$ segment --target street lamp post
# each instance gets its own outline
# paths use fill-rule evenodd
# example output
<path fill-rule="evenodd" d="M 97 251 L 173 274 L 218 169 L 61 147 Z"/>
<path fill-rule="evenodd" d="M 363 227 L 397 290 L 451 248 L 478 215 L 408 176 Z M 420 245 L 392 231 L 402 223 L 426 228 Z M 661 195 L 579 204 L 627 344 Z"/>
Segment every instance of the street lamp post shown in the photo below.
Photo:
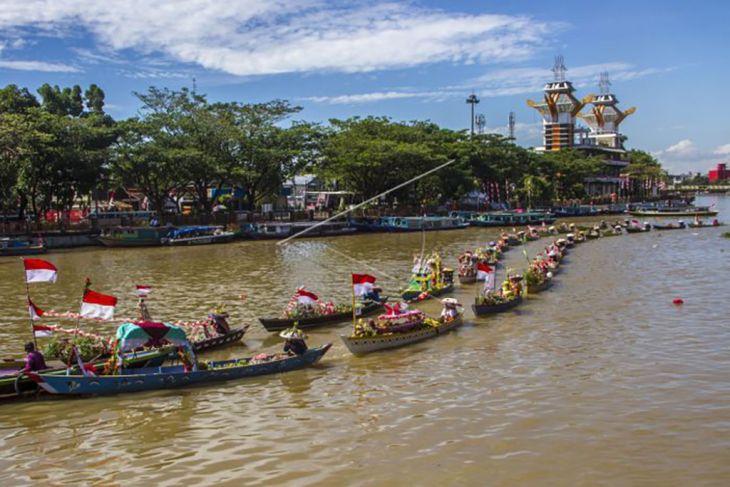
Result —
<path fill-rule="evenodd" d="M 470 104 L 471 106 L 471 136 L 473 137 L 474 133 L 475 115 L 474 116 L 475 105 L 479 103 L 480 101 L 477 96 L 473 93 L 466 99 L 466 103 Z"/>

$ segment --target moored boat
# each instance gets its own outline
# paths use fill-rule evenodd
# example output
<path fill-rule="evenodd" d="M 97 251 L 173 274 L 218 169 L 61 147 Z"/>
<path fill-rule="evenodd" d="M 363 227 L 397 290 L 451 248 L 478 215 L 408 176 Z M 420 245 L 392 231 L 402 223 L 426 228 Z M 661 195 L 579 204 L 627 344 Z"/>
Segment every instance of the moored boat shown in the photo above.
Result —
<path fill-rule="evenodd" d="M 652 226 L 654 230 L 672 230 L 685 229 L 687 225 L 683 222 L 681 221 L 676 223 L 660 224 L 653 224 Z"/>
<path fill-rule="evenodd" d="M 35 255 L 42 254 L 47 252 L 47 248 L 44 242 L 39 238 L 35 243 L 31 239 L 23 238 L 0 238 L 0 256 L 14 256 Z"/>
<path fill-rule="evenodd" d="M 263 223 L 257 223 L 247 224 L 242 227 L 239 233 L 240 237 L 258 240 L 275 239 L 283 239 L 297 234 L 298 233 L 311 228 L 302 238 L 322 237 L 348 235 L 355 233 L 357 229 L 346 222 L 330 222 L 316 226 L 318 222 L 265 222 Z"/>
<path fill-rule="evenodd" d="M 654 207 L 640 208 L 629 210 L 629 214 L 634 216 L 653 217 L 683 217 L 706 216 L 716 216 L 719 212 L 708 207 L 696 207 L 688 206 L 686 207 Z"/>
<path fill-rule="evenodd" d="M 165 237 L 161 237 L 161 243 L 165 245 L 175 246 L 184 245 L 203 245 L 230 242 L 235 238 L 235 232 L 225 230 L 219 226 L 196 226 L 194 227 L 182 227 L 174 229 Z"/>
<path fill-rule="evenodd" d="M 384 216 L 375 218 L 365 217 L 354 218 L 350 219 L 350 225 L 361 231 L 372 232 L 405 232 L 426 231 L 447 230 L 462 229 L 466 228 L 470 225 L 458 216 L 434 216 L 412 217 Z"/>
<path fill-rule="evenodd" d="M 131 247 L 158 246 L 162 245 L 162 239 L 168 237 L 171 232 L 176 228 L 172 227 L 119 227 L 106 230 L 96 239 L 104 245 L 110 247 Z"/>

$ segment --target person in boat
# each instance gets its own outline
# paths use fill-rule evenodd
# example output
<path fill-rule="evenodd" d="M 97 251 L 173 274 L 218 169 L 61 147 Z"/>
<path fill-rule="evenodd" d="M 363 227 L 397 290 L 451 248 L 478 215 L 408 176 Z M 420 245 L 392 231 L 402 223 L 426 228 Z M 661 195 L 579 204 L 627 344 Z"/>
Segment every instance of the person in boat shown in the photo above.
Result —
<path fill-rule="evenodd" d="M 443 307 L 441 313 L 441 317 L 444 322 L 448 322 L 452 321 L 457 318 L 459 314 L 458 309 L 459 304 L 457 300 L 453 298 L 446 298 L 442 300 Z"/>
<path fill-rule="evenodd" d="M 27 354 L 25 358 L 25 365 L 23 371 L 26 372 L 30 372 L 42 370 L 48 368 L 45 362 L 44 356 L 40 351 L 36 351 L 35 346 L 33 342 L 27 342 L 24 348 Z"/>
<path fill-rule="evenodd" d="M 293 327 L 280 333 L 280 336 L 286 340 L 284 346 L 283 350 L 285 354 L 301 356 L 307 352 L 308 348 L 305 341 L 306 336 L 302 331 L 295 327 Z"/>
<path fill-rule="evenodd" d="M 215 331 L 218 335 L 227 335 L 230 331 L 230 326 L 227 321 L 229 315 L 224 309 L 218 308 L 209 314 L 209 319 L 212 326 Z"/>
<path fill-rule="evenodd" d="M 383 291 L 381 287 L 374 287 L 361 297 L 363 301 L 370 301 L 378 303 L 382 301 L 380 294 Z"/>
<path fill-rule="evenodd" d="M 150 314 L 147 306 L 145 302 L 145 298 L 140 295 L 138 302 L 138 317 L 139 321 L 148 322 L 153 321 Z"/>
<path fill-rule="evenodd" d="M 719 220 L 717 219 L 713 219 L 712 224 L 712 226 L 719 226 L 720 224 L 719 225 Z"/>

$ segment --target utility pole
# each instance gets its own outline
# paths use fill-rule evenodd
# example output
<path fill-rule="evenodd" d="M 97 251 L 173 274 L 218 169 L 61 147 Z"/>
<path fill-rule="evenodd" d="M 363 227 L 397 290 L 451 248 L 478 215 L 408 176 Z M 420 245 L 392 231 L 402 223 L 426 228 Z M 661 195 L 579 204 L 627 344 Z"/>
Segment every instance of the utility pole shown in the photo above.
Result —
<path fill-rule="evenodd" d="M 473 93 L 466 99 L 466 103 L 471 104 L 471 135 L 473 138 L 475 127 L 475 115 L 474 113 L 475 109 L 475 105 L 479 103 L 480 101 L 476 95 Z"/>
<path fill-rule="evenodd" d="M 510 112 L 509 115 L 508 123 L 509 131 L 509 138 L 514 141 L 515 139 L 515 129 L 516 121 L 515 112 Z"/>

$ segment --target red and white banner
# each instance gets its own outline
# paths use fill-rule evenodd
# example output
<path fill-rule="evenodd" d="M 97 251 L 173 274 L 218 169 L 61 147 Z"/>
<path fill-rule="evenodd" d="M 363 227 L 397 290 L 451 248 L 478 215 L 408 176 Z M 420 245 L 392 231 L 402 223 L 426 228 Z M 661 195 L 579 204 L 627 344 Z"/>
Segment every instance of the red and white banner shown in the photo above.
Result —
<path fill-rule="evenodd" d="M 361 297 L 367 294 L 373 290 L 376 277 L 366 274 L 352 274 L 352 280 L 354 292 L 355 296 Z"/>
<path fill-rule="evenodd" d="M 35 337 L 49 337 L 53 335 L 53 330 L 51 327 L 42 325 L 38 325 L 34 324 L 33 327 L 33 332 Z"/>
<path fill-rule="evenodd" d="M 138 297 L 143 298 L 143 297 L 147 297 L 151 291 L 151 287 L 146 285 L 136 285 L 136 289 Z"/>
<path fill-rule="evenodd" d="M 313 293 L 306 291 L 303 287 L 297 290 L 295 296 L 299 304 L 306 305 L 310 305 L 315 303 L 319 299 L 318 296 Z"/>
<path fill-rule="evenodd" d="M 114 315 L 114 310 L 117 303 L 117 298 L 113 296 L 101 294 L 90 290 L 87 290 L 83 298 L 80 315 L 87 318 L 95 318 L 112 319 Z"/>
<path fill-rule="evenodd" d="M 28 300 L 28 306 L 30 318 L 32 321 L 36 321 L 40 319 L 45 314 L 43 310 L 37 306 L 29 299 Z"/>
<path fill-rule="evenodd" d="M 26 276 L 26 283 L 43 282 L 48 282 L 55 283 L 57 278 L 57 268 L 50 262 L 40 259 L 31 259 L 27 258 L 23 260 Z"/>

